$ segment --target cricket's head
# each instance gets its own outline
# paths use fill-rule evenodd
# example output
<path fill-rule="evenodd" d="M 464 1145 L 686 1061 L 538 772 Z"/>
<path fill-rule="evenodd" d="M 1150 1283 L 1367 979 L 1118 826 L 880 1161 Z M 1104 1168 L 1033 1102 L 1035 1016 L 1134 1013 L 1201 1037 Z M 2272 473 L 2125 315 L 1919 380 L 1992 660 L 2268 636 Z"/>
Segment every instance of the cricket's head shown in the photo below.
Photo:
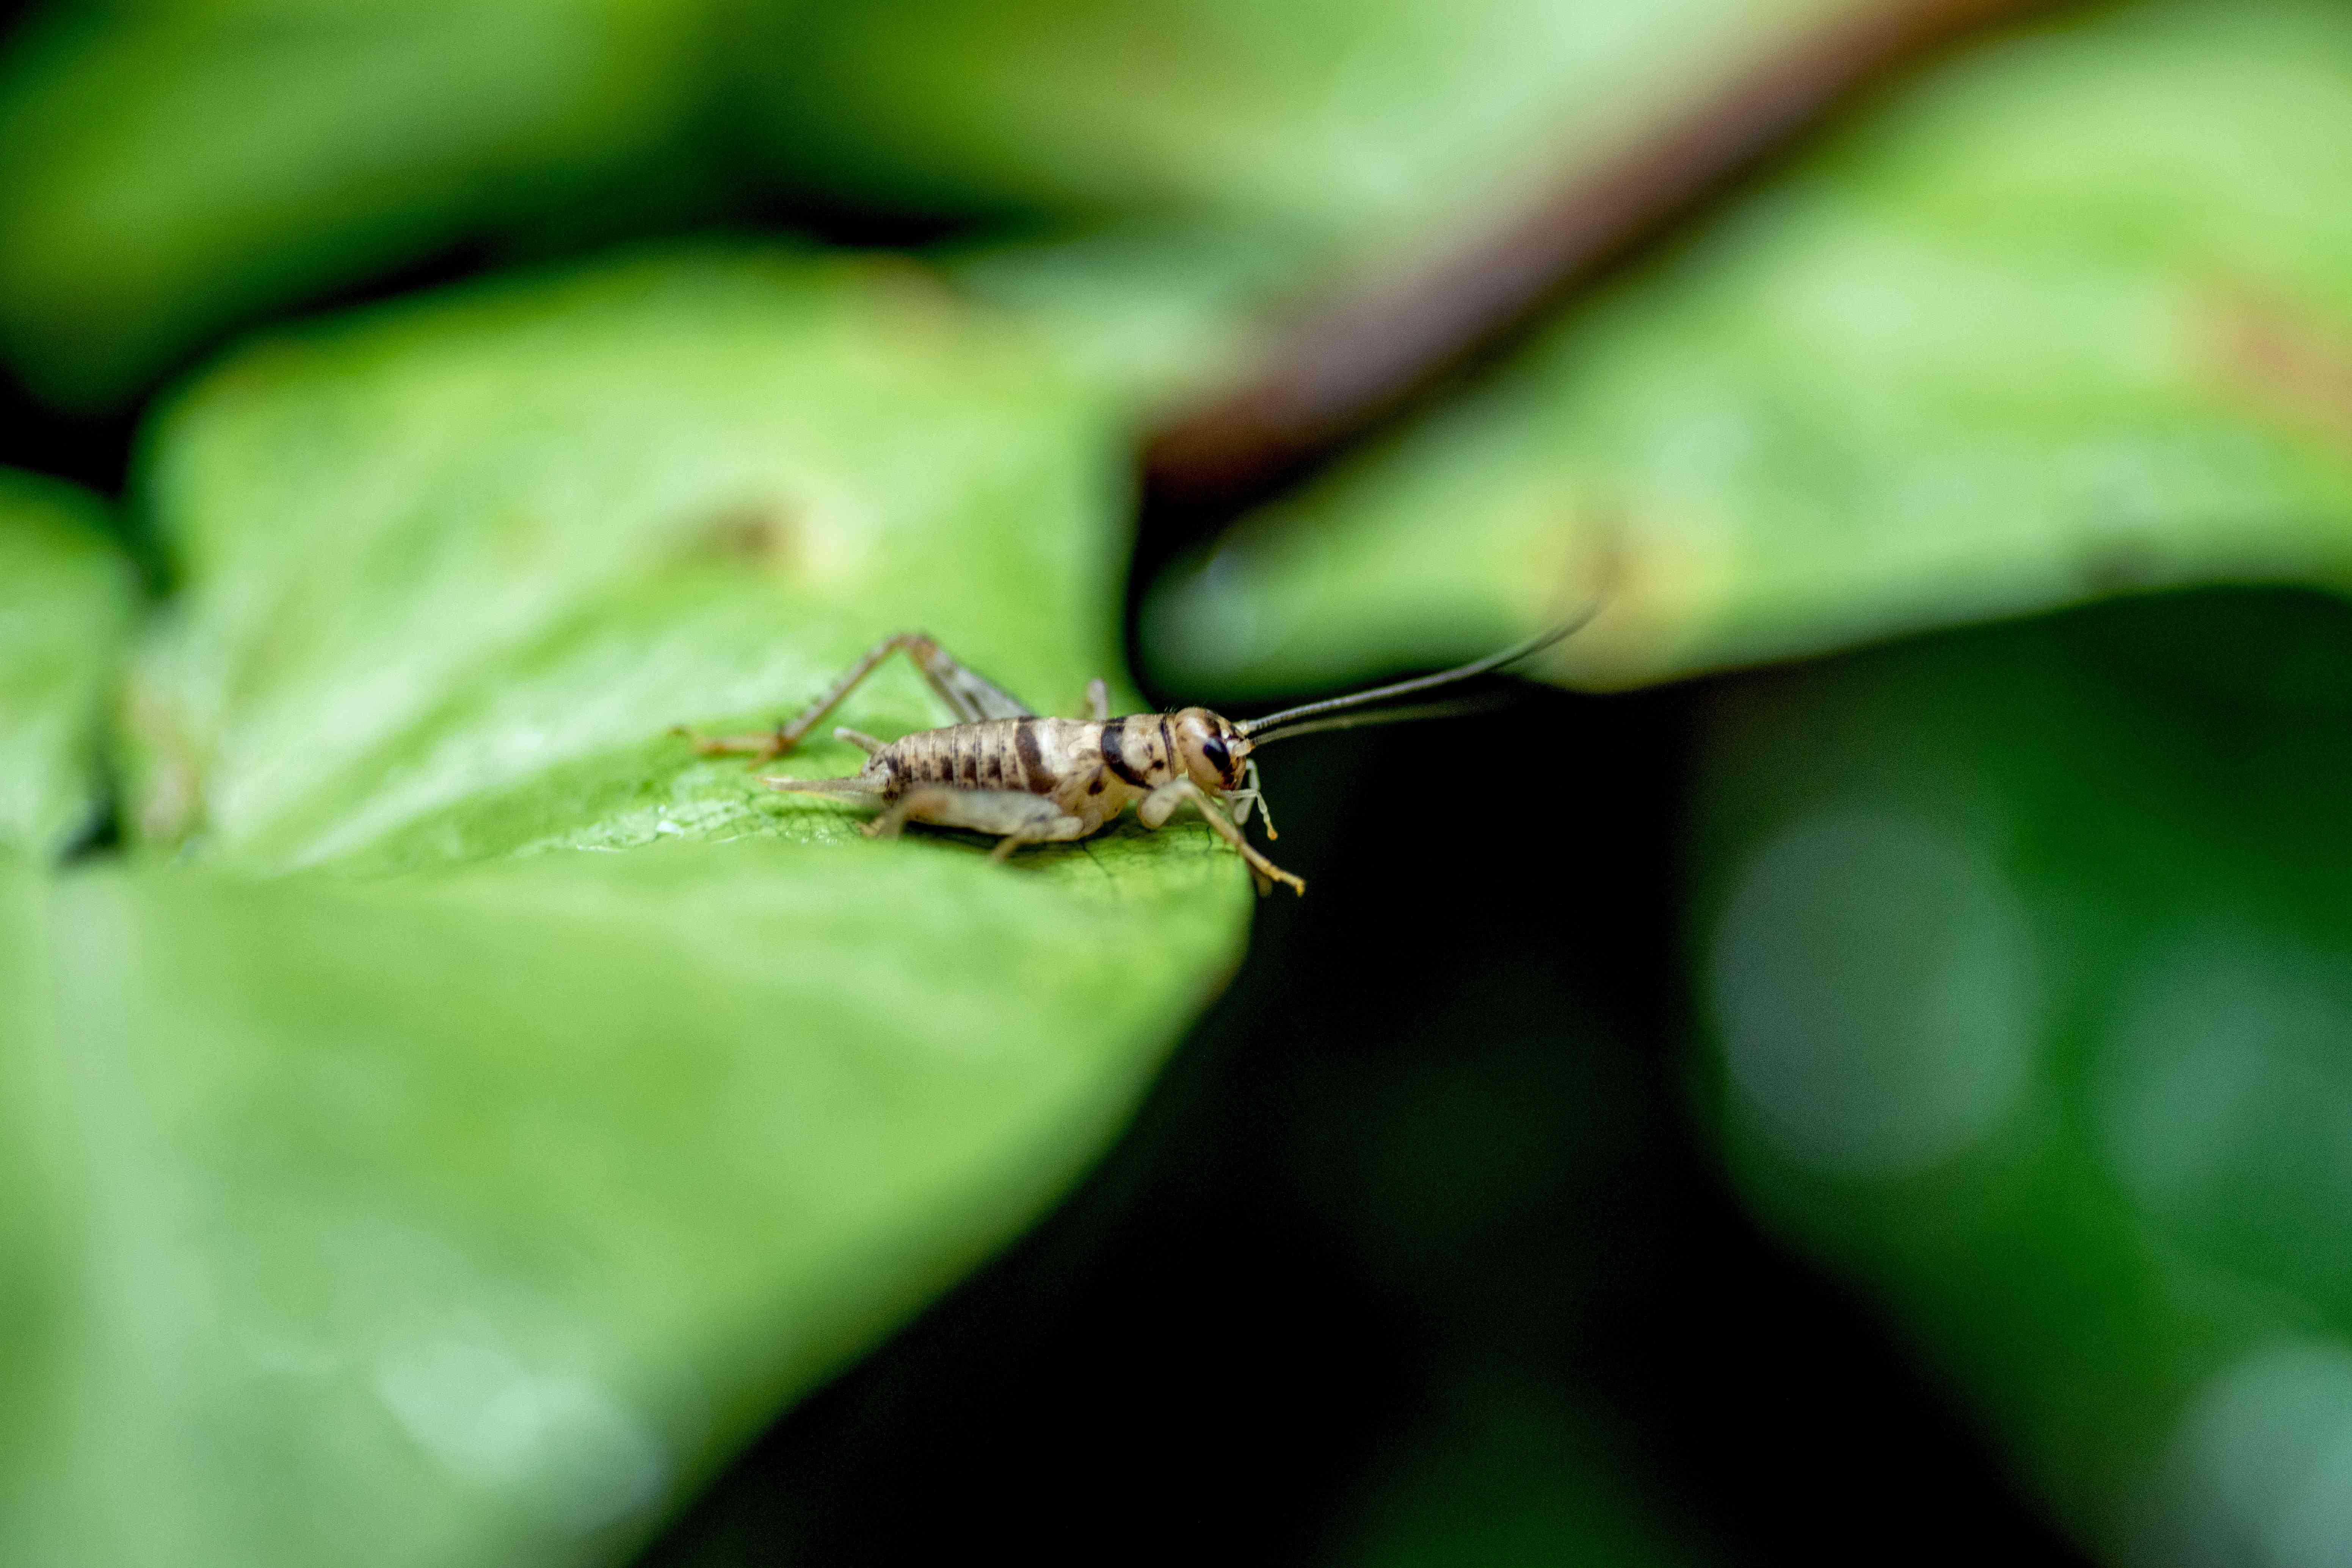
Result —
<path fill-rule="evenodd" d="M 1235 724 L 1204 708 L 1185 708 L 1172 716 L 1171 725 L 1181 765 L 1193 782 L 1203 789 L 1223 795 L 1241 787 L 1253 742 Z"/>

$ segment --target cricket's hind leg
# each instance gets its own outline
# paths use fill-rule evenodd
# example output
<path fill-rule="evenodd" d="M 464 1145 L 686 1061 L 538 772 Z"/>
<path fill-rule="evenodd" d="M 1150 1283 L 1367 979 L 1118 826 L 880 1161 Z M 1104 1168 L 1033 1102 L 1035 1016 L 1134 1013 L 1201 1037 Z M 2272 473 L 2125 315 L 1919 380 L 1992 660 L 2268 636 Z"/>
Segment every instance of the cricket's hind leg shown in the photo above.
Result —
<path fill-rule="evenodd" d="M 669 733 L 688 738 L 698 754 L 705 756 L 740 754 L 748 756 L 753 765 L 769 761 L 786 749 L 778 731 L 725 736 L 708 736 L 684 726 L 673 726 Z"/>
<path fill-rule="evenodd" d="M 899 632 L 870 648 L 807 710 L 772 731 L 708 738 L 683 726 L 673 727 L 671 733 L 688 736 L 699 755 L 747 754 L 755 764 L 791 751 L 892 652 L 904 651 L 930 687 L 961 722 L 1034 716 L 1018 700 L 947 654 L 932 638 L 920 632 Z M 868 738 L 836 731 L 836 734 L 873 750 Z"/>
<path fill-rule="evenodd" d="M 774 742 L 778 751 L 791 751 L 892 652 L 904 651 L 929 686 L 961 722 L 975 722 L 990 719 L 1031 717 L 1030 710 L 1019 700 L 946 653 L 932 638 L 920 632 L 901 632 L 885 639 L 865 653 L 814 705 L 775 731 Z"/>
<path fill-rule="evenodd" d="M 866 827 L 866 833 L 877 837 L 895 837 L 908 820 L 1000 836 L 991 858 L 1001 861 L 1024 844 L 1073 840 L 1084 837 L 1088 828 L 1081 818 L 1065 813 L 1045 797 L 1018 791 L 964 790 L 930 786 L 908 790 Z"/>
<path fill-rule="evenodd" d="M 673 727 L 672 733 L 688 736 L 698 755 L 747 754 L 754 765 L 771 760 L 790 747 L 782 731 L 730 736 L 708 737 L 683 727 Z M 885 749 L 885 742 L 847 726 L 837 726 L 833 732 L 836 740 L 855 745 L 871 756 Z M 777 784 L 772 778 L 762 782 Z"/>
<path fill-rule="evenodd" d="M 776 776 L 762 776 L 761 782 L 778 791 L 830 795 L 855 806 L 879 807 L 885 804 L 883 797 L 858 775 L 824 779 L 797 779 Z"/>

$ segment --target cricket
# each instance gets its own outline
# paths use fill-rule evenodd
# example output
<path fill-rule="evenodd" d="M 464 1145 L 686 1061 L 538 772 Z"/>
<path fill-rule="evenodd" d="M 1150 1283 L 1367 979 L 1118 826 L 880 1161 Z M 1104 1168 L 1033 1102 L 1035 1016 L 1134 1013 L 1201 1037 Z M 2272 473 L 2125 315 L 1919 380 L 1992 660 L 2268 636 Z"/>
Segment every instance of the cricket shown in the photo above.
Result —
<path fill-rule="evenodd" d="M 1459 668 L 1307 703 L 1237 722 L 1202 707 L 1113 718 L 1104 679 L 1089 682 L 1084 719 L 1041 716 L 954 658 L 923 632 L 901 632 L 873 647 L 806 710 L 772 731 L 709 738 L 681 729 L 700 754 L 749 754 L 754 765 L 791 752 L 892 653 L 904 651 L 956 721 L 886 742 L 845 726 L 832 734 L 868 753 L 857 774 L 814 780 L 765 776 L 761 782 L 780 791 L 824 795 L 877 811 L 862 831 L 888 839 L 912 821 L 997 837 L 992 858 L 1002 862 L 1024 845 L 1076 841 L 1104 829 L 1132 805 L 1143 827 L 1155 831 L 1188 805 L 1244 858 L 1262 897 L 1280 883 L 1303 895 L 1305 881 L 1278 867 L 1250 843 L 1243 829 L 1255 807 L 1269 839 L 1276 837 L 1261 787 L 1255 752 L 1272 742 L 1316 731 L 1441 716 L 1475 706 L 1458 702 L 1374 711 L 1383 702 L 1460 685 L 1531 657 L 1570 635 L 1591 617 L 1591 608 L 1524 642 Z"/>

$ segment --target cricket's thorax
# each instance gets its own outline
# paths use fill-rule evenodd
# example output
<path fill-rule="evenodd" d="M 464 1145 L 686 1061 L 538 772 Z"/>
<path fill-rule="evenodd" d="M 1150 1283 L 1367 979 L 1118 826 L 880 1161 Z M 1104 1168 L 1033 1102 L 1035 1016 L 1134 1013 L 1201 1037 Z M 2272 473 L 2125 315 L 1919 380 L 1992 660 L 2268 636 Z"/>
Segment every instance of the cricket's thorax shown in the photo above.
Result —
<path fill-rule="evenodd" d="M 1066 810 L 1104 817 L 1180 774 L 1174 740 L 1166 716 L 1145 714 L 1099 722 L 1048 717 L 989 720 L 912 733 L 889 743 L 873 755 L 863 773 L 872 792 L 890 800 L 913 788 L 930 784 L 966 789 L 1019 791 L 1053 798 Z"/>

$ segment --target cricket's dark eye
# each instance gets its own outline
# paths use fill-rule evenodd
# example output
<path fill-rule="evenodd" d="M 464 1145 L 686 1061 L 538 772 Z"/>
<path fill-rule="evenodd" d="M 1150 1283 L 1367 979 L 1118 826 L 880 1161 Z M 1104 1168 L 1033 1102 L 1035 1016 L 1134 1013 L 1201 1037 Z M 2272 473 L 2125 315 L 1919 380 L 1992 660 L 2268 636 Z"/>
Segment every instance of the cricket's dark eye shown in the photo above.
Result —
<path fill-rule="evenodd" d="M 1223 737 L 1212 736 L 1203 742 L 1202 749 L 1203 754 L 1221 777 L 1230 774 L 1232 760 L 1229 749 Z"/>

